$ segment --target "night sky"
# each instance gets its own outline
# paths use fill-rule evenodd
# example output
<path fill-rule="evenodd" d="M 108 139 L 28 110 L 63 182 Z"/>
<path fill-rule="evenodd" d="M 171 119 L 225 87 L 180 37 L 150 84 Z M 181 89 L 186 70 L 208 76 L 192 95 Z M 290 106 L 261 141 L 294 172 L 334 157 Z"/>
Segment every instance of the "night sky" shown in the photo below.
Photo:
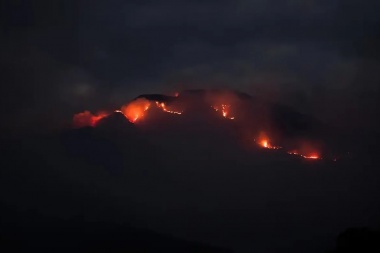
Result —
<path fill-rule="evenodd" d="M 376 1 L 333 0 L 325 1 L 278 0 L 200 1 L 81 1 L 5 1 L 1 6 L 2 39 L 1 44 L 1 99 L 3 106 L 2 125 L 9 130 L 15 131 L 15 124 L 20 131 L 32 125 L 37 129 L 47 125 L 57 128 L 68 123 L 73 113 L 87 109 L 116 108 L 142 93 L 167 93 L 190 88 L 229 88 L 261 96 L 274 101 L 290 105 L 304 112 L 341 126 L 357 128 L 376 128 L 374 118 L 378 111 L 380 61 L 379 44 L 380 4 Z"/>

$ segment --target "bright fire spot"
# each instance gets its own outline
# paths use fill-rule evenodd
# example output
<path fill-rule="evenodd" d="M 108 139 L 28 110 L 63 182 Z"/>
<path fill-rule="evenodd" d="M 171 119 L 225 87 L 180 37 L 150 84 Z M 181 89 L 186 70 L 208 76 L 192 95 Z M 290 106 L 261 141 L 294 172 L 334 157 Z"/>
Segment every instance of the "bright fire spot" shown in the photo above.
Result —
<path fill-rule="evenodd" d="M 169 113 L 181 115 L 182 113 L 183 112 L 170 110 L 166 107 L 165 103 L 162 102 L 160 103 L 156 101 L 156 103 L 157 107 L 161 109 L 165 112 L 168 112 Z"/>
<path fill-rule="evenodd" d="M 269 149 L 280 149 L 281 147 L 276 146 L 272 146 L 269 141 L 270 140 L 264 139 L 260 140 L 258 143 L 261 147 Z"/>
<path fill-rule="evenodd" d="M 149 108 L 151 104 L 148 100 L 142 98 L 133 101 L 126 105 L 122 106 L 120 111 L 124 114 L 124 115 L 131 123 L 135 123 L 138 120 L 144 117 L 145 113 Z"/>
<path fill-rule="evenodd" d="M 264 132 L 261 132 L 257 141 L 256 141 L 261 147 L 269 149 L 279 149 L 282 147 L 277 146 L 273 146 L 270 142 L 269 138 L 267 136 Z"/>
<path fill-rule="evenodd" d="M 259 143 L 264 147 L 267 148 L 271 146 L 269 145 L 267 140 L 263 140 Z"/>
<path fill-rule="evenodd" d="M 98 112 L 97 114 L 93 114 L 89 111 L 83 111 L 85 112 L 75 114 L 73 118 L 73 123 L 74 127 L 79 127 L 77 128 L 83 127 L 90 126 L 94 127 L 101 119 L 108 116 L 109 114 L 105 112 Z"/>
<path fill-rule="evenodd" d="M 228 119 L 232 119 L 231 120 L 235 119 L 234 117 L 230 116 L 229 117 L 230 109 L 231 106 L 230 105 L 222 104 L 220 105 L 222 106 L 211 106 L 214 110 L 218 112 L 219 111 L 223 112 L 222 113 L 222 116 Z"/>

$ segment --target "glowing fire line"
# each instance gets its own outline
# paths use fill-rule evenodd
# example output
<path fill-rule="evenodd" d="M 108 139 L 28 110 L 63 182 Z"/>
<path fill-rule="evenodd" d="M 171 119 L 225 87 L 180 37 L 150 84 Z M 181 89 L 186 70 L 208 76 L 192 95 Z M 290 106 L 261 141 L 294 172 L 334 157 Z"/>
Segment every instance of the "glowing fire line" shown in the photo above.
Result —
<path fill-rule="evenodd" d="M 161 102 L 160 104 L 157 100 L 156 103 L 157 107 L 162 109 L 165 112 L 175 114 L 181 115 L 184 112 L 180 111 L 182 112 L 177 111 L 173 111 L 168 109 L 167 108 L 165 104 L 166 103 Z"/>
<path fill-rule="evenodd" d="M 317 154 L 303 155 L 301 154 L 296 151 L 291 151 L 286 153 L 289 153 L 287 154 L 299 156 L 306 159 L 310 159 L 314 160 L 323 159 L 318 155 Z"/>

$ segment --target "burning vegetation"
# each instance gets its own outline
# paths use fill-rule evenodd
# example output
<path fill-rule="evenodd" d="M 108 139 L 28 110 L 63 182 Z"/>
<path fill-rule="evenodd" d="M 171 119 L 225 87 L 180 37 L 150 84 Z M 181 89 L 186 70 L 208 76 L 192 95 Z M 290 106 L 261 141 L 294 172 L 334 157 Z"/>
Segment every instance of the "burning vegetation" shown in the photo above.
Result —
<path fill-rule="evenodd" d="M 157 101 L 153 102 L 144 98 L 139 98 L 121 107 L 120 110 L 115 110 L 114 112 L 122 113 L 131 123 L 135 123 L 145 118 L 148 111 L 151 108 L 152 104 L 163 111 L 163 112 L 180 115 L 184 112 L 172 109 L 169 109 L 166 103 Z M 77 128 L 89 126 L 95 127 L 98 121 L 110 115 L 110 113 L 103 112 L 93 115 L 90 111 L 85 111 L 74 115 L 73 120 L 73 126 Z"/>
<path fill-rule="evenodd" d="M 122 113 L 128 121 L 134 124 L 147 118 L 153 107 L 158 109 L 163 112 L 179 116 L 186 113 L 188 106 L 185 112 L 179 109 L 175 101 L 182 98 L 179 97 L 179 93 L 175 93 L 175 95 L 166 100 L 162 99 L 161 95 L 152 95 L 148 98 L 140 97 L 124 105 L 119 109 L 113 111 L 115 112 Z M 207 97 L 204 99 L 214 111 L 226 119 L 233 120 L 236 118 L 236 124 L 240 124 L 244 125 L 247 121 L 240 113 L 237 118 L 233 113 L 232 108 L 236 109 L 233 98 L 221 95 L 223 96 Z M 98 122 L 111 114 L 103 111 L 93 114 L 89 111 L 85 111 L 74 115 L 73 120 L 73 126 L 77 128 L 89 126 L 96 127 Z M 287 154 L 297 156 L 306 159 L 317 160 L 322 159 L 320 153 L 309 145 L 305 148 L 304 143 L 300 143 L 285 151 Z M 277 140 L 271 137 L 265 132 L 261 131 L 252 141 L 261 148 L 273 150 L 287 149 L 275 144 Z M 250 125 L 244 127 L 250 127 Z"/>
<path fill-rule="evenodd" d="M 301 154 L 297 151 L 288 151 L 290 152 L 286 152 L 291 155 L 299 156 L 306 159 L 314 159 L 312 160 L 322 159 L 316 152 L 308 154 L 307 155 Z"/>
<path fill-rule="evenodd" d="M 273 149 L 281 149 L 281 147 L 280 146 L 276 146 L 272 145 L 267 135 L 263 132 L 261 132 L 257 141 L 257 142 L 262 148 Z"/>
<path fill-rule="evenodd" d="M 149 109 L 151 105 L 150 101 L 146 99 L 141 98 L 131 102 L 126 105 L 122 106 L 120 110 L 127 119 L 132 123 L 134 123 L 139 120 L 144 118 L 147 110 Z"/>
<path fill-rule="evenodd" d="M 100 120 L 108 116 L 110 114 L 106 112 L 99 112 L 95 114 L 90 113 L 92 112 L 86 110 L 85 112 L 75 114 L 73 118 L 73 126 L 77 128 L 84 127 L 88 126 L 95 127 Z"/>
<path fill-rule="evenodd" d="M 182 111 L 179 111 L 169 110 L 164 102 L 160 102 L 162 103 L 156 101 L 156 106 L 161 109 L 165 112 L 175 114 L 181 115 L 182 113 Z"/>
<path fill-rule="evenodd" d="M 230 111 L 231 105 L 226 104 L 222 104 L 220 105 L 216 105 L 210 106 L 217 112 L 219 112 L 220 111 L 223 117 L 229 119 L 233 120 L 234 119 L 236 118 L 232 116 L 230 116 Z"/>

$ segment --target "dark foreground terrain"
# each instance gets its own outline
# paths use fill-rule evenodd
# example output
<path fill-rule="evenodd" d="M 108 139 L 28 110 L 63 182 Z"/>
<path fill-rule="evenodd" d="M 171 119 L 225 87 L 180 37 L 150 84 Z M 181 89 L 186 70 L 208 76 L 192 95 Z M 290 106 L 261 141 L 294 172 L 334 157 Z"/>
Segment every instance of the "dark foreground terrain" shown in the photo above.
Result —
<path fill-rule="evenodd" d="M 230 251 L 204 244 L 191 242 L 173 237 L 161 235 L 145 229 L 137 229 L 125 224 L 105 222 L 94 222 L 86 221 L 83 216 L 75 216 L 68 220 L 45 216 L 32 211 L 24 212 L 18 212 L 8 207 L 2 206 L 1 215 L 0 246 L 1 252 L 30 252 L 31 250 L 41 252 L 174 252 L 230 252 Z"/>
<path fill-rule="evenodd" d="M 116 114 L 95 128 L 90 127 L 63 131 L 59 133 L 2 139 L 0 164 L 1 242 L 1 251 L 19 251 L 28 252 L 34 249 L 52 251 L 145 252 L 224 252 L 228 249 L 237 252 L 348 252 L 352 249 L 361 249 L 354 252 L 368 252 L 369 245 L 378 245 L 377 241 L 380 222 L 380 164 L 377 156 L 378 150 L 369 133 L 352 135 L 344 148 L 351 151 L 335 161 L 329 159 L 309 160 L 289 155 L 281 150 L 267 150 L 259 147 L 254 143 L 244 142 L 230 131 L 236 129 L 232 122 L 210 117 L 198 122 L 199 118 L 181 120 L 164 115 L 136 126 Z"/>

